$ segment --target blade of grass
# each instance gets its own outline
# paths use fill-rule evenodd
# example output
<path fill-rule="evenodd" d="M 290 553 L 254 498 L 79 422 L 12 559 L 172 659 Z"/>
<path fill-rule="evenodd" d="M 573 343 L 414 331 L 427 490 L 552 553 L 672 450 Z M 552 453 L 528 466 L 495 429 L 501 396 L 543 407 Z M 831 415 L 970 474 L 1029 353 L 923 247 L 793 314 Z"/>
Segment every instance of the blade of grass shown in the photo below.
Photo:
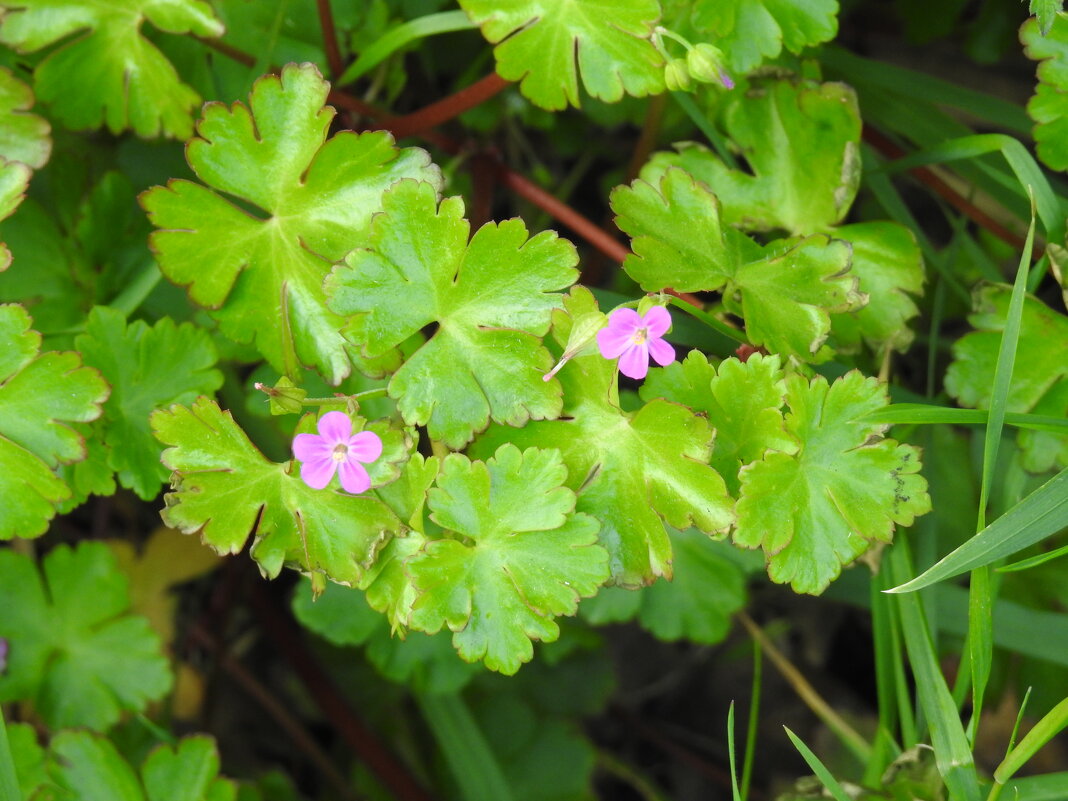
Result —
<path fill-rule="evenodd" d="M 939 667 L 920 595 L 913 593 L 897 596 L 905 644 L 915 678 L 920 704 L 927 718 L 938 769 L 954 801 L 979 801 L 979 786 L 972 753 L 951 694 Z M 901 535 L 889 551 L 889 557 L 883 562 L 889 568 L 891 581 L 901 584 L 912 572 L 907 539 Z"/>
<path fill-rule="evenodd" d="M 1009 753 L 994 772 L 995 784 L 991 791 L 988 801 L 996 799 L 1005 783 L 1021 768 L 1045 745 L 1062 730 L 1068 726 L 1068 697 L 1059 703 L 1039 721 Z"/>
<path fill-rule="evenodd" d="M 827 790 L 836 801 L 852 801 L 850 796 L 816 756 L 789 728 L 784 726 L 784 730 L 794 745 Z"/>
<path fill-rule="evenodd" d="M 416 701 L 460 789 L 464 801 L 509 801 L 513 798 L 511 790 L 491 749 L 464 701 L 459 695 L 447 695 L 416 693 Z"/>
<path fill-rule="evenodd" d="M 901 403 L 888 406 L 860 418 L 858 422 L 873 423 L 912 424 L 987 425 L 990 416 L 988 410 L 978 409 L 964 409 L 917 403 Z M 1004 423 L 1015 427 L 1060 434 L 1068 434 L 1068 419 L 1049 416 L 1005 412 Z"/>
<path fill-rule="evenodd" d="M 1068 554 L 1068 546 L 1064 546 L 1052 551 L 1034 556 L 1014 563 L 997 568 L 997 572 L 1001 573 L 1012 572 L 1017 572 L 1033 568 L 1052 560 Z"/>
<path fill-rule="evenodd" d="M 2 710 L 0 706 L 0 799 L 19 799 L 23 797 L 18 783 Z"/>
<path fill-rule="evenodd" d="M 890 593 L 907 593 L 927 587 L 978 567 L 990 564 L 1036 543 L 1068 526 L 1068 467 L 1021 501 L 991 524 L 916 578 L 886 591 Z"/>
<path fill-rule="evenodd" d="M 438 34 L 462 30 L 472 29 L 476 26 L 461 9 L 422 16 L 391 29 L 360 54 L 356 60 L 348 67 L 336 81 L 336 86 L 341 87 L 354 81 L 371 70 L 399 49 L 418 39 Z"/>
<path fill-rule="evenodd" d="M 1057 773 L 1011 780 L 1011 801 L 1064 801 L 1068 796 L 1068 772 Z"/>
<path fill-rule="evenodd" d="M 731 777 L 732 801 L 743 801 L 739 788 L 737 776 L 735 749 L 735 740 L 734 736 L 735 732 L 734 721 L 734 703 L 732 699 L 729 707 L 727 725 L 728 748 L 729 766 Z"/>
<path fill-rule="evenodd" d="M 748 715 L 746 738 L 746 750 L 743 765 L 741 792 L 743 800 L 748 799 L 755 756 L 762 686 L 762 672 L 763 656 L 760 642 L 754 639 L 753 644 L 753 677 L 751 689 L 751 697 Z"/>
<path fill-rule="evenodd" d="M 1031 694 L 1032 688 L 1029 686 L 1026 691 L 1017 716 L 1006 750 L 1006 758 L 1015 746 L 1020 726 Z"/>
<path fill-rule="evenodd" d="M 671 93 L 673 98 L 688 116 L 694 124 L 704 135 L 713 147 L 720 159 L 731 169 L 738 169 L 737 161 L 729 149 L 724 138 L 709 121 L 693 99 L 687 92 L 676 91 Z"/>

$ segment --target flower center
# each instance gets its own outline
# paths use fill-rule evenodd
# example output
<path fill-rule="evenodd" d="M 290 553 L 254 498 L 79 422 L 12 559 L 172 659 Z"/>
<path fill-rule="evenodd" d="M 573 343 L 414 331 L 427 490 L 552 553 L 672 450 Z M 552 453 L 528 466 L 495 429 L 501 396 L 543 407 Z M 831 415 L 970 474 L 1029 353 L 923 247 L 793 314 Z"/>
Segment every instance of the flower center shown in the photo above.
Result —
<path fill-rule="evenodd" d="M 346 460 L 348 451 L 348 445 L 344 443 L 336 445 L 332 453 L 332 459 L 336 462 L 340 463 Z"/>
<path fill-rule="evenodd" d="M 643 344 L 648 338 L 648 332 L 647 328 L 638 328 L 632 335 L 631 340 L 633 344 Z"/>

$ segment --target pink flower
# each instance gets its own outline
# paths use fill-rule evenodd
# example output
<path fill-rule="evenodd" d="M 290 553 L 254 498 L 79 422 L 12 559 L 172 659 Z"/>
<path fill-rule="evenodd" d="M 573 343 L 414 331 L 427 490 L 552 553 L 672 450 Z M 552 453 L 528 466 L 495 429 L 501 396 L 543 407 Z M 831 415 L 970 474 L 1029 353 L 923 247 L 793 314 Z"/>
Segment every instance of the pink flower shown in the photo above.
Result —
<path fill-rule="evenodd" d="M 323 489 L 330 483 L 335 473 L 339 474 L 341 485 L 348 493 L 359 494 L 370 488 L 371 480 L 363 464 L 374 462 L 382 453 L 382 442 L 378 435 L 370 431 L 363 431 L 352 436 L 352 421 L 345 413 L 338 411 L 329 411 L 318 420 L 318 435 L 303 433 L 295 436 L 292 447 L 295 458 L 301 461 L 300 477 L 309 486 L 315 489 Z"/>
<path fill-rule="evenodd" d="M 662 367 L 675 361 L 675 349 L 661 338 L 671 326 L 671 316 L 665 308 L 654 305 L 643 317 L 631 308 L 618 308 L 610 314 L 608 326 L 597 332 L 597 340 L 602 356 L 609 359 L 619 357 L 619 370 L 629 378 L 642 379 L 647 375 L 650 355 Z"/>

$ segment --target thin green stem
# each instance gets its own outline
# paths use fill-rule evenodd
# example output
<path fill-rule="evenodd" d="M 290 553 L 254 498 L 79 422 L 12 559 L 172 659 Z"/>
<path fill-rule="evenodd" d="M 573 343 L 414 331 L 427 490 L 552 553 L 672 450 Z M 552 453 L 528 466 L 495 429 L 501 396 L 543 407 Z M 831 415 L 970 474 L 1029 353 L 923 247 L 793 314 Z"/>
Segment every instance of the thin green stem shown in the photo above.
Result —
<path fill-rule="evenodd" d="M 760 641 L 753 638 L 753 678 L 746 736 L 746 747 L 743 764 L 741 787 L 741 798 L 745 801 L 748 797 L 755 758 L 755 750 L 759 716 L 762 682 L 762 673 L 763 655 Z"/>
<path fill-rule="evenodd" d="M 672 295 L 669 299 L 670 305 L 685 311 L 701 322 L 725 336 L 742 344 L 750 344 L 742 333 L 689 303 Z"/>
<path fill-rule="evenodd" d="M 380 387 L 350 395 L 340 395 L 331 397 L 315 398 L 304 398 L 301 402 L 302 405 L 309 406 L 318 406 L 332 404 L 349 401 L 358 401 L 387 396 L 387 387 Z"/>

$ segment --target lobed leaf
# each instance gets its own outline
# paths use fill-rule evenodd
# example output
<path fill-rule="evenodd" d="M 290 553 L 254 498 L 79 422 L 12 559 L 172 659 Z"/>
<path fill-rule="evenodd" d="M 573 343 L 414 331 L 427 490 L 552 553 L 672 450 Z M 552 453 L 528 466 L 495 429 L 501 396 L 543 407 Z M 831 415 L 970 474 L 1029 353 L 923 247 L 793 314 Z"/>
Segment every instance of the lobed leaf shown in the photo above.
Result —
<path fill-rule="evenodd" d="M 517 219 L 483 225 L 468 242 L 469 224 L 463 217 L 463 199 L 450 197 L 438 205 L 433 185 L 406 180 L 398 183 L 383 195 L 383 212 L 374 218 L 364 246 L 353 250 L 325 281 L 331 310 L 351 318 L 345 332 L 351 341 L 362 344 L 364 356 L 374 357 L 393 348 L 429 324 L 438 323 L 435 334 L 412 354 L 390 380 L 388 389 L 408 425 L 426 425 L 430 436 L 453 448 L 461 448 L 492 421 L 512 425 L 559 416 L 561 405 L 559 383 L 541 380 L 553 363 L 538 339 L 548 331 L 552 309 L 561 305 L 559 291 L 575 281 L 577 256 L 573 245 L 548 231 L 529 238 L 523 222 Z"/>
<path fill-rule="evenodd" d="M 108 448 L 108 467 L 117 472 L 121 485 L 132 489 L 144 500 L 154 499 L 168 474 L 160 462 L 161 449 L 149 426 L 149 414 L 161 407 L 192 402 L 197 396 L 213 394 L 223 383 L 222 374 L 214 368 L 218 356 L 207 332 L 188 323 L 177 325 L 167 316 L 150 327 L 143 320 L 127 324 L 122 312 L 106 307 L 96 307 L 90 312 L 85 333 L 77 337 L 76 344 L 86 364 L 99 370 L 112 386 L 112 393 L 104 408 L 104 415 L 95 432 Z"/>
<path fill-rule="evenodd" d="M 172 677 L 159 640 L 144 618 L 128 615 L 129 603 L 127 582 L 110 551 L 102 543 L 83 543 L 73 550 L 62 544 L 43 557 L 40 574 L 31 559 L 7 549 L 0 550 L 0 605 L 6 612 L 0 619 L 0 635 L 11 644 L 7 670 L 0 677 L 0 701 L 30 699 L 50 729 L 83 726 L 102 731 L 115 723 L 123 710 L 142 711 L 149 701 L 160 699 L 170 690 Z"/>
<path fill-rule="evenodd" d="M 39 169 L 47 162 L 51 151 L 50 125 L 44 118 L 27 112 L 35 104 L 32 90 L 16 78 L 8 68 L 0 68 L 0 158 L 20 162 L 33 169 Z"/>
<path fill-rule="evenodd" d="M 19 503 L 0 503 L 0 540 L 22 537 L 36 537 L 45 531 L 58 503 L 70 497 L 72 490 L 55 474 L 58 467 L 86 458 L 84 437 L 69 424 L 89 422 L 100 416 L 102 404 L 108 396 L 108 387 L 95 369 L 83 366 L 78 353 L 40 352 L 41 336 L 31 329 L 32 319 L 20 305 L 0 305 L 0 497 L 21 499 Z"/>
<path fill-rule="evenodd" d="M 399 531 L 401 523 L 387 506 L 370 495 L 353 496 L 329 489 L 313 490 L 297 476 L 294 462 L 274 463 L 264 457 L 227 412 L 222 411 L 214 401 L 201 396 L 188 408 L 179 405 L 153 413 L 150 419 L 154 435 L 169 447 L 162 455 L 163 463 L 175 473 L 162 515 L 166 524 L 185 533 L 200 533 L 202 540 L 221 554 L 238 553 L 253 535 L 251 554 L 267 577 L 276 578 L 284 564 L 343 583 L 357 584 L 391 534 Z M 407 442 L 403 433 L 387 428 L 383 423 L 369 426 L 384 440 L 383 463 L 397 462 L 407 457 Z M 352 430 L 360 431 L 364 422 L 357 417 Z M 383 476 L 372 473 L 373 487 Z"/>
<path fill-rule="evenodd" d="M 494 44 L 498 73 L 505 79 L 519 82 L 522 93 L 538 106 L 551 110 L 580 105 L 579 80 L 590 95 L 606 102 L 618 102 L 625 93 L 639 97 L 664 91 L 663 58 L 649 40 L 661 11 L 657 0 L 585 0 L 581 4 L 563 0 L 519 0 L 504 4 L 490 0 L 460 0 L 460 5 L 472 20 L 480 26 L 486 39 Z"/>
<path fill-rule="evenodd" d="M 252 343 L 277 371 L 295 376 L 298 363 L 314 367 L 331 383 L 337 385 L 353 368 L 341 330 L 345 321 L 327 308 L 321 285 L 331 266 L 355 246 L 380 206 L 384 190 L 402 177 L 419 178 L 440 186 L 440 173 L 422 149 L 396 149 L 389 133 L 343 131 L 327 139 L 334 109 L 323 106 L 330 87 L 312 64 L 287 65 L 280 75 L 258 79 L 246 104 L 208 104 L 186 151 L 190 167 L 207 186 L 177 179 L 142 194 L 141 201 L 157 229 L 149 240 L 165 276 L 188 289 L 190 297 L 217 320 L 223 333 L 240 343 Z"/>
<path fill-rule="evenodd" d="M 750 548 L 763 548 L 772 581 L 791 584 L 795 591 L 818 594 L 839 574 L 842 566 L 851 562 L 875 544 L 891 541 L 895 524 L 909 526 L 917 516 L 931 510 L 925 479 L 919 476 L 919 449 L 881 437 L 887 426 L 861 422 L 857 419 L 888 404 L 886 390 L 873 378 L 866 378 L 854 370 L 830 385 L 821 375 L 809 381 L 800 375 L 786 378 L 787 430 L 801 443 L 796 455 L 770 451 L 760 460 L 742 468 L 735 543 Z"/>
<path fill-rule="evenodd" d="M 192 108 L 201 100 L 194 90 L 182 82 L 176 70 L 159 49 L 140 30 L 146 21 L 166 33 L 189 33 L 204 37 L 217 37 L 224 31 L 209 3 L 200 0 L 120 0 L 104 3 L 93 0 L 5 0 L 0 6 L 5 12 L 0 23 L 0 42 L 28 54 L 62 41 L 34 70 L 37 97 L 52 105 L 53 112 L 66 126 L 75 130 L 105 126 L 115 135 L 129 127 L 142 137 L 169 136 L 186 139 L 192 130 Z"/>
<path fill-rule="evenodd" d="M 503 444 L 487 462 L 473 461 L 458 453 L 446 456 L 436 486 L 427 493 L 432 519 L 458 538 L 432 540 L 406 562 L 418 595 L 411 609 L 411 627 L 433 634 L 446 625 L 454 632 L 453 643 L 465 661 L 484 660 L 488 668 L 510 675 L 533 656 L 532 638 L 552 642 L 560 634 L 556 616 L 575 614 L 579 598 L 592 595 L 608 577 L 608 555 L 597 543 L 597 522 L 589 516 L 575 511 L 575 493 L 563 486 L 568 473 L 558 451 L 531 448 L 521 452 L 515 445 Z"/>
<path fill-rule="evenodd" d="M 26 165 L 16 162 L 7 162 L 0 156 L 0 221 L 10 217 L 22 202 L 32 173 Z M 0 240 L 0 272 L 6 270 L 11 263 L 12 257 L 9 247 Z"/>
<path fill-rule="evenodd" d="M 708 422 L 683 406 L 660 399 L 653 400 L 634 413 L 623 412 L 615 398 L 616 375 L 613 363 L 597 354 L 580 355 L 567 362 L 559 373 L 565 400 L 561 419 L 529 423 L 521 429 L 491 428 L 472 448 L 473 455 L 488 453 L 505 441 L 524 447 L 558 447 L 567 468 L 567 486 L 578 493 L 577 509 L 601 521 L 600 542 L 608 550 L 612 584 L 634 588 L 671 574 L 671 547 L 663 522 L 681 530 L 692 525 L 709 535 L 725 532 L 733 521 L 732 503 L 721 476 L 708 465 L 713 434 Z M 553 317 L 553 336 L 560 348 L 567 344 L 573 320 L 599 313 L 591 292 L 577 286 Z"/>
<path fill-rule="evenodd" d="M 1020 29 L 1020 37 L 1026 56 L 1040 62 L 1037 69 L 1038 86 L 1027 105 L 1027 113 L 1035 121 L 1034 136 L 1037 154 L 1041 161 L 1051 168 L 1059 171 L 1068 169 L 1068 148 L 1065 144 L 1065 137 L 1068 132 L 1068 19 L 1061 15 L 1053 15 L 1049 25 L 1035 18 L 1027 20 Z"/>

